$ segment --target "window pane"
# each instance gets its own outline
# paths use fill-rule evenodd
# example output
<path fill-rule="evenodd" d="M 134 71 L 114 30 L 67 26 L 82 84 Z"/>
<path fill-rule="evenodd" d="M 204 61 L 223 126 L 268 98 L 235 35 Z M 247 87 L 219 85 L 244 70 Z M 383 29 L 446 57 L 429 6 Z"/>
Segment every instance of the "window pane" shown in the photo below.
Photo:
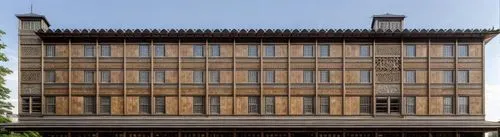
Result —
<path fill-rule="evenodd" d="M 21 99 L 22 104 L 20 105 L 22 105 L 21 108 L 23 113 L 29 113 L 30 109 L 30 97 L 22 97 L 22 101 Z"/>
<path fill-rule="evenodd" d="M 275 55 L 275 46 L 273 45 L 266 45 L 265 48 L 265 56 L 270 57 L 274 57 Z"/>
<path fill-rule="evenodd" d="M 443 56 L 446 57 L 453 57 L 454 53 L 453 55 L 453 45 L 444 45 L 443 48 Z"/>
<path fill-rule="evenodd" d="M 219 83 L 220 81 L 220 72 L 218 71 L 210 71 L 210 82 L 213 83 Z"/>
<path fill-rule="evenodd" d="M 312 97 L 303 97 L 303 113 L 306 114 L 313 114 L 314 112 L 314 98 Z"/>
<path fill-rule="evenodd" d="M 360 46 L 360 56 L 362 57 L 366 57 L 370 56 L 370 47 L 365 45 L 361 45 L 363 46 Z"/>
<path fill-rule="evenodd" d="M 459 56 L 462 57 L 466 57 L 470 55 L 468 54 L 469 52 L 469 46 L 467 45 L 459 45 Z"/>
<path fill-rule="evenodd" d="M 139 47 L 139 56 L 142 57 L 149 57 L 149 48 L 150 46 L 145 44 L 141 44 Z"/>
<path fill-rule="evenodd" d="M 157 44 L 159 45 L 155 45 L 155 56 L 157 57 L 161 57 L 165 56 L 165 45 L 161 44 Z"/>
<path fill-rule="evenodd" d="M 469 83 L 469 71 L 458 71 L 458 82 L 461 83 Z"/>
<path fill-rule="evenodd" d="M 259 97 L 254 96 L 250 96 L 249 98 L 248 96 L 248 113 L 253 114 L 258 114 L 259 112 L 259 108 L 260 108 L 259 106 L 260 102 Z"/>
<path fill-rule="evenodd" d="M 54 96 L 48 96 L 44 99 L 46 99 L 47 111 L 47 113 L 52 113 L 52 114 L 56 113 L 55 104 L 56 106 L 56 100 Z"/>
<path fill-rule="evenodd" d="M 202 97 L 196 96 L 198 97 L 193 97 L 193 113 L 196 114 L 203 114 L 205 109 L 204 108 L 204 101 L 203 97 Z"/>
<path fill-rule="evenodd" d="M 165 81 L 165 71 L 156 71 L 155 74 L 155 82 L 158 83 L 164 83 Z"/>
<path fill-rule="evenodd" d="M 313 71 L 303 71 L 303 82 L 306 83 L 313 83 L 314 75 L 313 76 Z"/>
<path fill-rule="evenodd" d="M 451 97 L 444 97 L 443 100 L 443 110 L 444 112 L 442 113 L 447 114 L 452 114 L 453 112 L 453 98 Z"/>
<path fill-rule="evenodd" d="M 360 71 L 360 82 L 363 83 L 370 83 L 371 80 L 369 79 L 371 79 L 370 75 L 370 71 Z"/>
<path fill-rule="evenodd" d="M 248 73 L 248 82 L 251 83 L 257 83 L 258 81 L 258 71 L 249 70 Z"/>
<path fill-rule="evenodd" d="M 88 114 L 92 114 L 95 113 L 96 108 L 95 110 L 96 105 L 95 107 L 96 104 L 95 101 L 96 103 L 95 97 L 84 97 L 84 112 Z"/>
<path fill-rule="evenodd" d="M 400 99 L 399 97 L 390 97 L 390 105 L 389 103 L 390 107 L 390 112 L 388 113 L 399 113 L 400 111 L 400 102 L 401 104 Z"/>
<path fill-rule="evenodd" d="M 251 57 L 257 57 L 258 56 L 257 52 L 258 54 L 257 46 L 255 45 L 248 45 L 248 56 Z"/>
<path fill-rule="evenodd" d="M 55 46 L 53 45 L 47 45 L 46 48 L 46 56 L 49 57 L 54 57 L 55 55 Z"/>
<path fill-rule="evenodd" d="M 443 83 L 453 83 L 453 71 L 443 71 Z"/>
<path fill-rule="evenodd" d="M 388 108 L 389 104 L 388 106 L 389 101 L 388 103 L 388 97 L 377 97 L 376 100 L 376 112 L 379 113 L 388 113 L 389 109 Z"/>
<path fill-rule="evenodd" d="M 140 113 L 147 114 L 151 113 L 150 112 L 150 97 L 145 96 L 141 96 L 139 99 L 139 103 L 140 103 L 139 105 Z"/>
<path fill-rule="evenodd" d="M 193 76 L 193 82 L 196 83 L 203 83 L 203 71 L 194 71 Z"/>
<path fill-rule="evenodd" d="M 218 45 L 211 45 L 211 56 L 220 56 L 220 46 Z"/>
<path fill-rule="evenodd" d="M 110 97 L 100 97 L 100 113 L 106 114 L 110 114 L 111 112 L 111 101 Z"/>
<path fill-rule="evenodd" d="M 469 112 L 469 98 L 467 97 L 459 97 L 459 113 L 462 114 L 468 114 Z"/>
<path fill-rule="evenodd" d="M 160 114 L 164 114 L 165 112 L 165 97 L 163 96 L 159 96 L 155 97 L 155 113 Z"/>
<path fill-rule="evenodd" d="M 55 81 L 56 77 L 55 75 L 56 75 L 55 71 L 46 71 L 47 79 L 46 77 L 46 82 L 51 83 L 57 82 Z"/>
<path fill-rule="evenodd" d="M 370 113 L 371 103 L 371 97 L 367 96 L 363 96 L 361 97 L 360 98 L 360 113 Z"/>
<path fill-rule="evenodd" d="M 273 71 L 266 71 L 266 83 L 274 83 L 275 81 L 275 72 Z"/>
<path fill-rule="evenodd" d="M 328 114 L 329 112 L 329 107 L 330 101 L 328 96 L 324 96 L 320 98 L 320 108 L 321 106 L 320 111 L 320 113 L 324 114 Z"/>
<path fill-rule="evenodd" d="M 406 99 L 407 103 L 406 101 L 407 107 L 407 113 L 410 114 L 415 114 L 416 110 L 416 97 L 407 97 Z"/>
<path fill-rule="evenodd" d="M 406 56 L 409 57 L 415 57 L 416 55 L 416 46 L 414 45 L 407 45 L 406 48 Z"/>
<path fill-rule="evenodd" d="M 311 45 L 304 45 L 303 48 L 303 56 L 306 57 L 312 57 L 313 55 L 313 46 Z"/>
<path fill-rule="evenodd" d="M 203 46 L 201 45 L 193 45 L 193 55 L 196 57 L 201 57 L 204 55 L 203 52 L 204 54 L 203 50 Z"/>
<path fill-rule="evenodd" d="M 275 98 L 273 97 L 266 97 L 265 100 L 265 105 L 266 103 L 265 110 L 266 114 L 274 114 L 275 112 L 274 103 L 275 105 Z"/>
<path fill-rule="evenodd" d="M 320 82 L 324 83 L 328 83 L 330 80 L 329 74 L 330 75 L 328 70 L 322 70 L 324 71 L 320 71 Z"/>
<path fill-rule="evenodd" d="M 406 83 L 416 83 L 416 71 L 406 71 Z"/>
<path fill-rule="evenodd" d="M 101 82 L 104 83 L 109 83 L 110 81 L 110 71 L 101 71 Z"/>
<path fill-rule="evenodd" d="M 328 57 L 329 56 L 330 48 L 329 50 L 329 45 L 320 45 L 320 56 L 323 57 Z"/>
<path fill-rule="evenodd" d="M 94 45 L 85 45 L 84 48 L 84 56 L 87 57 L 93 57 L 94 55 Z"/>
<path fill-rule="evenodd" d="M 101 45 L 101 56 L 103 57 L 107 57 L 111 56 L 111 49 L 110 45 Z"/>
<path fill-rule="evenodd" d="M 93 83 L 94 81 L 94 72 L 92 71 L 84 71 L 85 75 L 84 73 L 85 77 L 84 75 L 84 82 L 87 83 Z"/>
<path fill-rule="evenodd" d="M 217 96 L 212 96 L 210 99 L 210 110 L 211 114 L 220 114 L 220 98 Z"/>
<path fill-rule="evenodd" d="M 148 83 L 149 81 L 149 71 L 140 71 L 139 74 L 139 82 L 142 83 Z"/>
<path fill-rule="evenodd" d="M 40 113 L 41 111 L 41 106 L 42 108 L 41 103 L 41 98 L 39 97 L 31 97 L 31 111 L 34 113 Z"/>

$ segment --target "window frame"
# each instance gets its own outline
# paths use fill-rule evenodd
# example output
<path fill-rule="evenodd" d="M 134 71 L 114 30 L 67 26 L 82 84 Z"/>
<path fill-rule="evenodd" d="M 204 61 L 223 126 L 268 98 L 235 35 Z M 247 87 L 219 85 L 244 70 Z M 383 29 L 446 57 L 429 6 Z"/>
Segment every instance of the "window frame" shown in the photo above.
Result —
<path fill-rule="evenodd" d="M 84 83 L 94 83 L 95 81 L 95 71 L 87 70 L 85 71 L 84 72 Z M 89 78 L 90 76 L 88 75 L 91 75 L 91 78 Z"/>
<path fill-rule="evenodd" d="M 471 56 L 469 54 L 470 46 L 467 44 L 459 44 L 458 47 L 458 57 L 467 57 Z M 465 49 L 465 51 L 461 51 L 463 50 Z"/>
<path fill-rule="evenodd" d="M 416 70 L 409 70 L 405 71 L 405 78 L 406 76 L 405 80 L 405 83 L 414 84 L 417 82 L 416 75 Z"/>
<path fill-rule="evenodd" d="M 95 57 L 95 45 L 93 45 L 87 44 L 89 45 L 84 45 L 84 57 Z M 90 49 L 91 51 L 91 52 L 89 51 Z"/>
<path fill-rule="evenodd" d="M 329 114 L 330 112 L 330 97 L 328 96 L 320 96 L 320 112 L 318 113 L 323 114 Z"/>
<path fill-rule="evenodd" d="M 319 44 L 320 50 L 320 57 L 329 57 L 330 55 L 330 45 L 326 44 L 321 44 L 320 46 Z M 323 48 L 327 47 L 326 48 L 326 49 Z M 325 52 L 326 54 L 327 55 L 324 54 Z"/>
<path fill-rule="evenodd" d="M 303 47 L 303 57 L 314 57 L 314 46 L 311 44 L 304 44 Z M 306 49 L 307 47 L 307 51 Z"/>
<path fill-rule="evenodd" d="M 204 71 L 196 70 L 194 71 L 193 72 L 193 83 L 198 83 L 196 84 L 204 83 L 205 79 L 204 81 Z"/>
<path fill-rule="evenodd" d="M 101 75 L 100 82 L 103 83 L 111 83 L 111 72 L 108 70 L 104 70 L 99 72 L 101 73 L 100 77 Z"/>
<path fill-rule="evenodd" d="M 257 57 L 259 56 L 258 52 L 259 54 L 258 50 L 259 52 L 258 48 L 259 49 L 257 45 L 248 45 L 248 51 L 247 56 L 250 57 Z M 253 50 L 254 49 L 256 50 Z M 253 55 L 254 54 L 256 55 Z"/>
<path fill-rule="evenodd" d="M 412 44 L 408 44 L 410 45 L 405 45 L 406 49 L 406 57 L 416 57 L 416 45 Z M 410 50 L 411 49 L 413 50 Z"/>
<path fill-rule="evenodd" d="M 96 112 L 96 100 L 94 96 L 84 96 L 84 114 L 95 114 Z"/>
<path fill-rule="evenodd" d="M 157 57 L 165 57 L 166 55 L 166 48 L 165 44 L 155 44 L 154 47 L 155 51 L 154 54 L 155 52 L 154 56 Z"/>
<path fill-rule="evenodd" d="M 362 70 L 358 72 L 360 73 L 359 77 L 360 75 L 359 83 L 371 83 L 372 79 L 371 76 L 372 78 L 371 74 L 371 71 L 367 70 Z M 366 78 L 363 77 L 366 75 Z"/>
<path fill-rule="evenodd" d="M 302 96 L 303 102 L 303 114 L 306 115 L 311 115 L 315 113 L 315 109 L 314 105 L 315 100 L 313 96 L 304 96 L 303 98 Z"/>
<path fill-rule="evenodd" d="M 461 114 L 468 114 L 470 113 L 469 104 L 470 100 L 468 96 L 459 96 L 458 101 L 458 110 L 459 108 L 458 113 Z"/>
<path fill-rule="evenodd" d="M 275 110 L 275 97 L 273 96 L 266 96 L 265 99 L 265 108 L 264 108 L 266 116 L 267 115 L 274 115 L 276 113 Z"/>
<path fill-rule="evenodd" d="M 372 100 L 371 96 L 360 96 L 360 114 L 371 114 L 372 112 L 371 113 Z"/>
<path fill-rule="evenodd" d="M 360 45 L 360 48 L 359 53 L 360 51 L 359 56 L 362 57 L 370 57 L 371 55 L 370 50 L 371 52 L 371 49 L 369 45 Z"/>
<path fill-rule="evenodd" d="M 100 57 L 111 57 L 111 52 L 112 54 L 111 49 L 111 45 L 105 44 L 101 44 L 100 46 L 101 50 Z"/>
<path fill-rule="evenodd" d="M 313 83 L 315 82 L 314 77 L 314 71 L 310 70 L 304 70 L 303 73 L 303 83 L 307 83 L 311 84 L 309 83 Z"/>
<path fill-rule="evenodd" d="M 45 48 L 45 57 L 56 57 L 56 46 L 54 45 L 46 45 Z"/>
<path fill-rule="evenodd" d="M 220 71 L 213 70 L 208 72 L 210 72 L 210 83 L 219 83 L 221 82 L 220 77 Z"/>
<path fill-rule="evenodd" d="M 56 97 L 54 96 L 47 96 L 45 97 L 46 101 L 45 99 L 46 107 L 46 113 L 49 114 L 56 114 Z"/>
<path fill-rule="evenodd" d="M 248 77 L 247 82 L 250 83 L 259 83 L 259 71 L 255 70 L 248 70 L 247 75 Z M 252 75 L 252 73 L 255 73 L 255 75 Z M 254 79 L 256 80 L 253 80 Z"/>
<path fill-rule="evenodd" d="M 406 97 L 406 114 L 410 114 L 415 115 L 416 113 L 416 97 L 414 96 L 408 96 L 410 97 Z"/>
<path fill-rule="evenodd" d="M 168 113 L 166 111 L 166 101 L 165 96 L 155 96 L 155 114 L 164 114 Z"/>
<path fill-rule="evenodd" d="M 139 81 L 137 82 L 142 83 L 149 83 L 150 81 L 150 71 L 142 70 L 140 70 L 139 73 Z"/>
<path fill-rule="evenodd" d="M 210 114 L 217 115 L 221 114 L 220 103 L 220 96 L 211 96 L 210 99 Z"/>
<path fill-rule="evenodd" d="M 204 57 L 204 49 L 203 45 L 193 45 L 193 57 Z M 198 51 L 200 52 L 198 55 Z"/>
<path fill-rule="evenodd" d="M 193 99 L 193 114 L 204 114 L 205 112 L 205 108 L 204 97 L 200 96 L 194 96 Z"/>
<path fill-rule="evenodd" d="M 210 47 L 210 56 L 213 57 L 220 57 L 221 55 L 221 51 L 220 53 L 221 49 L 221 46 L 218 44 L 211 44 Z"/>
<path fill-rule="evenodd" d="M 454 70 L 453 72 L 453 70 L 443 70 L 442 73 L 442 83 L 451 84 L 455 82 Z"/>
<path fill-rule="evenodd" d="M 100 99 L 100 113 L 103 114 L 111 114 L 111 97 L 109 96 L 101 96 Z"/>
<path fill-rule="evenodd" d="M 273 70 L 269 70 L 265 71 L 266 73 L 266 78 L 265 81 L 266 79 L 265 83 L 275 83 L 276 82 L 275 71 Z M 273 75 L 270 75 L 271 74 Z"/>
<path fill-rule="evenodd" d="M 248 113 L 251 114 L 260 114 L 260 97 L 256 96 L 249 96 L 248 99 Z"/>
<path fill-rule="evenodd" d="M 155 83 L 166 83 L 166 79 L 165 75 L 166 77 L 166 72 L 164 71 L 155 71 L 155 78 L 154 76 L 155 80 Z"/>
<path fill-rule="evenodd" d="M 376 97 L 376 102 L 375 100 L 376 105 L 375 107 L 376 111 L 374 111 L 378 114 L 390 114 L 388 115 L 395 114 L 400 114 L 401 112 L 401 99 L 400 97 L 388 96 L 382 96 L 380 97 Z M 393 103 L 394 101 L 392 100 L 398 100 L 397 103 Z M 394 108 L 397 108 L 397 110 L 397 111 L 393 111 L 393 107 Z M 379 104 L 379 100 L 380 100 L 385 102 L 380 103 Z M 381 111 L 380 109 L 379 111 L 379 107 L 382 107 Z M 383 108 L 385 108 L 385 112 L 384 110 Z"/>
<path fill-rule="evenodd" d="M 454 100 L 452 96 L 444 96 L 443 99 L 443 114 L 454 114 L 454 106 L 453 108 L 454 104 L 453 106 L 454 103 L 453 102 Z"/>
<path fill-rule="evenodd" d="M 320 70 L 320 83 L 328 83 L 332 82 L 330 80 L 330 71 L 328 70 Z"/>
<path fill-rule="evenodd" d="M 471 83 L 470 82 L 470 71 L 468 70 L 458 70 L 458 77 L 457 82 L 463 84 Z"/>
<path fill-rule="evenodd" d="M 271 44 L 264 45 L 265 49 L 264 47 L 265 52 L 265 56 L 263 57 L 276 57 L 276 46 Z"/>
<path fill-rule="evenodd" d="M 442 56 L 445 57 L 454 57 L 455 55 L 454 50 L 455 52 L 454 45 L 450 44 L 445 44 L 444 46 L 443 44 L 443 49 L 442 53 L 443 51 Z"/>
<path fill-rule="evenodd" d="M 150 52 L 151 48 L 150 50 L 151 46 L 148 44 L 140 44 L 139 47 L 139 51 L 138 49 L 139 55 L 138 53 L 139 57 L 150 57 L 151 52 L 150 54 Z"/>
<path fill-rule="evenodd" d="M 149 96 L 140 96 L 139 99 L 139 113 L 142 114 L 150 114 L 151 112 L 151 100 Z"/>
<path fill-rule="evenodd" d="M 45 75 L 47 75 L 45 83 L 56 83 L 56 76 L 57 78 L 56 73 L 54 70 L 48 70 L 44 72 L 47 74 Z"/>

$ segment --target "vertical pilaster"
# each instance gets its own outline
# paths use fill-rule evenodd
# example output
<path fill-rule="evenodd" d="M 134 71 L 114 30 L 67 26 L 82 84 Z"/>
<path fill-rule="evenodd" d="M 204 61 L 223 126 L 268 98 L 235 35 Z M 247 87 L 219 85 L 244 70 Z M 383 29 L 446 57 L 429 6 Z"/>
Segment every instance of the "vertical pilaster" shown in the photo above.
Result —
<path fill-rule="evenodd" d="M 458 104 L 458 91 L 457 93 L 458 87 L 458 56 L 458 39 L 455 39 L 454 56 L 455 56 L 454 72 L 453 80 L 454 84 L 454 96 L 455 94 L 454 101 L 454 107 L 455 107 L 454 111 L 455 113 L 453 114 L 457 115 L 459 111 L 457 110 L 459 109 Z"/>
<path fill-rule="evenodd" d="M 127 49 L 126 44 L 126 39 L 124 39 L 123 42 L 123 69 L 124 67 L 123 76 L 123 104 L 124 102 L 123 107 L 123 114 L 126 115 L 127 115 L 127 113 L 126 109 L 128 108 L 127 101 L 127 75 L 126 77 L 127 73 L 127 64 L 126 66 L 127 61 L 126 58 L 127 60 L 126 49 Z"/>
<path fill-rule="evenodd" d="M 430 114 L 430 110 L 431 104 L 430 105 L 431 91 L 431 81 L 430 83 L 431 79 L 431 57 L 430 53 L 431 45 L 431 40 L 429 37 L 428 41 L 427 50 L 427 66 L 428 64 L 427 69 L 428 67 L 427 72 L 427 95 L 428 93 L 427 100 L 427 114 L 431 115 Z"/>
<path fill-rule="evenodd" d="M 45 44 L 43 40 L 41 40 L 41 54 L 42 52 L 41 59 L 41 106 L 41 113 L 42 115 L 45 114 L 45 105 L 46 107 L 45 100 L 45 96 L 44 92 L 45 90 L 44 86 L 45 80 L 45 71 L 44 66 L 45 68 L 44 58 L 46 53 L 45 52 Z M 32 113 L 32 109 L 30 106 L 30 114 Z M 30 104 L 32 104 L 32 100 L 30 97 Z"/>
<path fill-rule="evenodd" d="M 372 86 L 372 114 L 375 118 L 376 114 L 376 93 L 375 89 L 376 85 L 376 52 L 375 53 L 376 45 L 376 41 L 377 40 L 373 39 L 371 50 L 372 62 L 372 72 L 370 73 L 372 80 L 371 78 Z"/>
<path fill-rule="evenodd" d="M 289 37 L 287 44 L 287 88 L 288 88 L 287 92 L 288 106 L 287 110 L 289 111 L 287 111 L 288 113 L 286 114 L 290 115 L 291 105 L 291 78 L 290 80 L 291 74 L 291 53 L 290 55 L 291 49 L 291 41 Z"/>
<path fill-rule="evenodd" d="M 94 49 L 95 54 L 94 54 L 96 58 L 96 66 L 95 75 L 96 77 L 94 79 L 96 87 L 96 105 L 95 110 L 97 116 L 99 114 L 99 110 L 100 104 L 99 98 L 100 80 L 99 62 L 100 50 L 99 41 L 100 40 L 96 39 L 95 44 L 95 51 Z"/>
<path fill-rule="evenodd" d="M 209 106 L 209 83 L 209 77 L 208 60 L 209 54 L 208 49 L 209 51 L 208 39 L 206 39 L 205 42 L 204 50 L 205 62 L 205 72 L 204 76 L 205 80 L 205 112 L 207 115 L 210 115 Z"/>
<path fill-rule="evenodd" d="M 71 115 L 72 103 L 71 98 L 72 100 L 72 43 L 71 39 L 69 39 L 68 46 L 68 65 L 69 63 L 68 68 L 68 115 Z"/>
<path fill-rule="evenodd" d="M 401 92 L 399 93 L 401 94 L 400 101 L 400 114 L 404 116 L 406 113 L 407 112 L 403 110 L 404 106 L 405 103 L 402 102 L 406 99 L 404 99 L 404 55 L 403 57 L 404 49 L 404 40 L 405 39 L 401 38 L 401 44 L 400 51 L 401 49 L 400 56 L 400 88 Z M 390 113 L 390 108 L 389 111 Z"/>
<path fill-rule="evenodd" d="M 482 46 L 481 50 L 482 48 L 481 55 L 482 59 L 481 61 L 482 65 L 481 68 L 482 74 L 481 72 L 482 77 L 481 82 L 482 83 L 481 88 L 482 100 L 481 98 L 482 104 L 482 110 L 481 114 L 484 115 L 485 115 L 485 85 L 485 66 L 486 68 L 485 63 L 485 41 L 482 41 Z M 498 133 L 499 135 L 500 133 L 500 129 Z"/>
<path fill-rule="evenodd" d="M 180 115 L 182 114 L 180 114 L 181 100 L 181 78 L 180 80 L 181 74 L 181 70 L 182 66 L 181 61 L 181 56 L 180 52 L 181 48 L 181 41 L 182 40 L 178 39 L 178 48 L 177 52 L 179 53 L 177 53 L 178 59 L 178 70 L 177 81 L 178 85 L 177 90 L 178 94 L 177 103 L 177 114 Z M 179 131 L 179 135 L 180 137 L 180 133 Z"/>
<path fill-rule="evenodd" d="M 151 110 L 151 114 L 154 114 L 155 112 L 155 106 L 154 89 L 155 76 L 154 73 L 154 57 L 155 55 L 154 42 L 152 39 L 150 42 L 150 51 L 149 49 L 150 55 L 150 81 L 149 79 L 150 87 L 150 101 L 151 107 L 150 105 Z"/>
<path fill-rule="evenodd" d="M 259 48 L 260 52 L 260 83 L 259 81 L 260 85 L 260 109 L 261 115 L 266 113 L 264 113 L 265 104 L 264 99 L 265 101 L 263 94 L 263 87 L 264 79 L 263 62 L 264 51 L 263 53 L 264 50 L 262 37 L 260 40 L 260 44 Z"/>
<path fill-rule="evenodd" d="M 345 64 L 346 66 L 345 59 L 345 53 L 346 55 L 345 46 L 345 38 L 343 38 L 342 41 L 342 115 L 345 115 L 345 106 L 346 90 L 346 82 L 345 77 L 346 77 L 345 75 L 346 71 Z"/>
<path fill-rule="evenodd" d="M 232 98 L 233 106 L 233 115 L 236 115 L 236 92 L 237 94 L 236 89 L 236 60 L 235 52 L 236 48 L 236 41 L 233 37 L 232 55 L 233 59 L 233 66 L 232 64 L 233 70 L 232 75 L 233 75 L 232 79 L 233 87 L 233 100 Z M 233 136 L 235 136 L 234 134 Z"/>
<path fill-rule="evenodd" d="M 318 74 L 319 74 L 318 71 L 318 41 L 316 38 L 315 43 L 315 45 L 313 50 L 314 50 L 315 64 L 314 76 L 315 90 L 315 96 L 313 102 L 314 102 L 313 104 L 314 106 L 312 107 L 317 109 L 314 109 L 314 114 L 319 114 L 319 108 L 317 107 L 318 105 L 318 103 L 317 103 L 319 99 L 318 98 L 318 80 L 319 82 L 318 77 L 319 77 Z M 316 132 L 316 137 L 317 135 L 317 130 Z"/>

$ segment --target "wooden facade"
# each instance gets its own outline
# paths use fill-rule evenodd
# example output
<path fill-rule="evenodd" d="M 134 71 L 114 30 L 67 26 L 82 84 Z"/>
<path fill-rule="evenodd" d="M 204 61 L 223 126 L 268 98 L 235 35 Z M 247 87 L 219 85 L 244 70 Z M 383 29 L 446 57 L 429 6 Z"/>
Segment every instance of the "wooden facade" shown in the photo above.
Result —
<path fill-rule="evenodd" d="M 20 72 L 19 105 L 20 121 L 56 117 L 67 117 L 67 120 L 90 117 L 97 117 L 117 119 L 124 117 L 165 117 L 185 119 L 201 117 L 214 118 L 262 117 L 271 120 L 297 120 L 314 117 L 328 117 L 332 122 L 352 119 L 377 120 L 386 118 L 394 120 L 413 121 L 437 120 L 450 121 L 484 121 L 484 47 L 489 40 L 497 34 L 498 30 L 449 30 L 445 31 L 423 30 L 386 31 L 382 32 L 361 30 L 344 31 L 324 30 L 303 31 L 292 30 L 158 30 L 51 30 L 48 25 L 40 30 L 26 30 L 20 26 L 19 66 Z M 265 137 L 268 131 L 280 132 L 272 137 L 291 136 L 350 137 L 349 128 L 305 128 L 296 130 L 301 134 L 295 135 L 295 129 L 286 128 L 278 129 L 256 127 L 255 137 Z M 224 131 L 232 134 L 213 135 L 210 129 L 197 129 L 192 131 L 193 135 L 184 135 L 184 129 L 171 128 L 164 134 L 149 129 L 147 134 L 138 134 L 133 136 L 149 137 L 154 136 L 203 136 L 239 136 L 239 128 L 228 128 Z M 377 104 L 378 97 L 393 97 L 399 99 L 395 113 L 380 113 Z M 368 137 L 380 135 L 390 137 L 403 136 L 414 131 L 401 128 L 385 134 L 386 129 L 375 127 L 367 130 L 378 132 L 354 136 Z M 21 25 L 24 21 L 39 21 L 42 25 L 46 21 L 44 17 L 34 16 L 18 16 Z M 249 98 L 258 97 L 257 112 L 250 112 Z M 448 97 L 452 97 L 452 113 L 446 113 L 444 99 Z M 467 71 L 467 82 L 458 83 L 458 71 Z M 105 106 L 100 98 L 109 98 L 110 113 L 101 112 Z M 414 112 L 409 112 L 407 101 L 407 97 L 415 98 Z M 466 56 L 459 56 L 458 47 L 466 44 L 468 52 Z M 407 71 L 415 71 L 415 82 L 407 82 Z M 460 108 L 459 101 L 460 97 L 467 97 L 467 108 Z M 443 55 L 445 46 L 452 46 L 453 56 Z M 446 83 L 444 77 L 447 72 L 453 72 L 452 83 Z M 110 56 L 102 56 L 102 45 L 109 46 Z M 407 55 L 407 46 L 415 46 L 415 56 Z M 250 71 L 257 71 L 257 82 L 250 81 Z M 55 55 L 47 56 L 47 46 L 55 47 Z M 369 97 L 368 112 L 364 112 L 363 99 Z M 309 106 L 305 103 L 307 98 L 312 98 L 312 112 L 308 113 Z M 102 71 L 110 72 L 109 81 L 103 81 Z M 198 45 L 202 47 L 202 55 L 198 57 L 194 47 Z M 201 113 L 196 110 L 199 106 L 195 103 L 201 96 L 202 102 Z M 158 97 L 163 101 L 162 110 L 156 109 Z M 140 52 L 141 46 L 149 49 L 146 56 L 142 56 Z M 92 131 L 82 131 L 87 133 L 77 136 L 98 136 Z M 158 46 L 164 47 L 161 56 L 155 55 Z M 215 45 L 219 47 L 218 55 L 214 57 L 212 49 Z M 312 47 L 312 56 L 306 55 L 306 46 Z M 92 47 L 91 56 L 86 56 L 86 47 Z M 156 72 L 162 72 L 164 79 L 157 80 Z M 253 46 L 256 47 L 256 56 L 249 56 Z M 474 132 L 483 132 L 495 128 L 480 128 Z M 459 134 L 455 127 L 444 131 L 453 133 Z M 127 136 L 126 130 L 115 130 L 122 136 Z M 218 72 L 217 81 L 212 80 L 213 71 Z M 33 100 L 40 97 L 39 110 Z M 219 97 L 216 106 L 210 100 L 214 97 Z M 202 73 L 201 82 L 197 82 L 195 76 Z M 55 104 L 48 103 L 48 97 L 55 98 Z M 308 72 L 312 72 L 312 80 L 307 82 Z M 147 75 L 147 80 L 140 80 L 143 72 Z M 87 72 L 93 72 L 91 81 L 87 77 Z M 267 97 L 273 97 L 273 103 L 266 102 Z M 327 104 L 321 104 L 321 98 L 327 98 Z M 428 129 L 420 132 L 430 133 L 435 129 Z M 368 78 L 363 78 L 363 72 L 368 72 Z M 211 107 L 219 107 L 215 114 Z M 272 113 L 266 108 L 273 105 Z M 326 129 L 333 134 L 322 133 Z M 329 51 L 322 53 L 324 46 Z M 265 49 L 272 45 L 272 50 Z M 320 72 L 328 72 L 324 76 Z M 463 109 L 467 112 L 458 112 Z M 133 129 L 140 128 L 122 127 Z"/>

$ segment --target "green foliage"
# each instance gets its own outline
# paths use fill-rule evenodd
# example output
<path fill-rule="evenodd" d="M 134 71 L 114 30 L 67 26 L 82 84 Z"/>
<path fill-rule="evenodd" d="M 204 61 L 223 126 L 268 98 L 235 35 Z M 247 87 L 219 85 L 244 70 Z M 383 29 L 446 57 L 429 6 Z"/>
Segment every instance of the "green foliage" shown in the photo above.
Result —
<path fill-rule="evenodd" d="M 3 66 L 0 66 L 0 114 L 12 114 L 12 109 L 14 106 L 7 100 L 10 98 L 9 93 L 12 91 L 6 87 L 5 86 L 5 77 L 13 72 L 10 69 Z M 30 131 L 19 133 L 15 133 L 3 130 L 0 130 L 0 137 L 41 137 L 41 136 L 38 132 Z M 0 62 L 7 62 L 8 60 L 7 56 L 3 51 L 7 46 L 2 41 L 2 36 L 6 34 L 5 33 L 4 31 L 0 30 Z M 4 116 L 0 116 L 0 123 L 9 123 L 12 121 Z"/>

